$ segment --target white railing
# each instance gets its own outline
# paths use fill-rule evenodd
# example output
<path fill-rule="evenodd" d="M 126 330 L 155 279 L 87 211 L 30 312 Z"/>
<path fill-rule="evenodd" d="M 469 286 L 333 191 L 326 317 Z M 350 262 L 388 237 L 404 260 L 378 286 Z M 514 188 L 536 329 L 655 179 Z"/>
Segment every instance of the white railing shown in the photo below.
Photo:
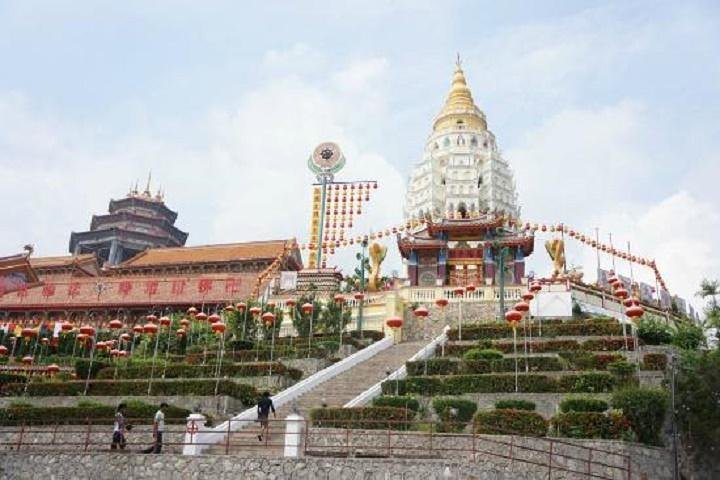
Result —
<path fill-rule="evenodd" d="M 272 399 L 275 407 L 278 408 L 293 401 L 322 383 L 333 378 L 339 374 L 348 370 L 370 358 L 393 345 L 393 339 L 388 336 L 299 382 L 275 395 Z M 212 444 L 223 442 L 225 436 L 228 432 L 242 429 L 256 421 L 257 417 L 257 410 L 255 406 L 242 412 L 231 419 L 213 428 L 205 430 L 202 426 L 198 426 L 198 433 L 194 435 L 193 444 L 185 445 L 183 455 L 199 455 Z"/>
<path fill-rule="evenodd" d="M 445 298 L 451 303 L 455 303 L 460 301 L 472 303 L 473 302 L 494 302 L 500 300 L 500 291 L 499 287 L 489 286 L 479 286 L 472 292 L 467 292 L 461 297 L 455 296 L 452 287 L 444 286 L 446 287 L 405 287 L 400 290 L 400 294 L 403 299 L 410 302 L 416 302 L 420 303 L 433 302 L 440 298 Z M 504 288 L 504 296 L 507 301 L 519 300 L 526 287 L 522 286 L 509 286 Z"/>
<path fill-rule="evenodd" d="M 393 372 L 385 379 L 378 382 L 345 404 L 342 408 L 348 408 L 362 406 L 367 404 L 374 398 L 378 396 L 382 393 L 382 383 L 385 381 L 399 380 L 407 377 L 407 370 L 404 363 L 402 366 Z M 414 361 L 423 360 L 427 358 L 431 358 L 434 354 L 438 346 L 445 344 L 448 340 L 447 333 L 451 327 L 446 325 L 443 330 L 443 333 L 434 339 L 411 357 L 408 361 Z"/>

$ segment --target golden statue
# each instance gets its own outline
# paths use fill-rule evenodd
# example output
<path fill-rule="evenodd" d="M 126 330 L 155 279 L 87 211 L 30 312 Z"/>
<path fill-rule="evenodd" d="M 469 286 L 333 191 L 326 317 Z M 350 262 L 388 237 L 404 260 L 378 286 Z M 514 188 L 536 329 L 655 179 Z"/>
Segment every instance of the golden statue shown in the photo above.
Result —
<path fill-rule="evenodd" d="M 560 239 L 553 239 L 545 242 L 545 247 L 553 263 L 553 270 L 552 277 L 556 278 L 565 272 L 565 266 L 564 241 Z"/>
<path fill-rule="evenodd" d="M 380 267 L 386 256 L 387 251 L 387 247 L 375 242 L 369 248 L 369 256 L 371 263 L 371 272 L 368 281 L 367 290 L 371 292 L 375 292 L 379 290 L 380 276 Z"/>

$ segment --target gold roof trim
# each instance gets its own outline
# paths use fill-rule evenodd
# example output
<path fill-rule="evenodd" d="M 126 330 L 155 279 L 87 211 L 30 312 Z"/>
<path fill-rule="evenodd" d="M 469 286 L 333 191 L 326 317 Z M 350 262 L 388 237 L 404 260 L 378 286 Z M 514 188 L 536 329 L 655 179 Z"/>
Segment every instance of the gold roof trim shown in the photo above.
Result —
<path fill-rule="evenodd" d="M 435 119 L 433 126 L 433 131 L 435 132 L 449 128 L 454 128 L 459 125 L 463 125 L 468 130 L 476 129 L 485 130 L 487 129 L 485 114 L 475 105 L 471 92 L 467 84 L 463 69 L 462 68 L 459 54 L 453 76 L 452 84 L 445 103 L 444 107 Z"/>

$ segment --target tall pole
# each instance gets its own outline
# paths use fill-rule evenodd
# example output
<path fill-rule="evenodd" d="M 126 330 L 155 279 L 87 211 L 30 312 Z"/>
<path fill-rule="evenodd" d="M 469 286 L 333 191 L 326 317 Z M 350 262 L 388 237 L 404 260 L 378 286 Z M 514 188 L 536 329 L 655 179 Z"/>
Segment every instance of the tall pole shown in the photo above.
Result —
<path fill-rule="evenodd" d="M 365 290 L 365 251 L 368 245 L 367 239 L 363 239 L 361 245 L 362 247 L 361 252 L 360 280 L 360 292 L 364 294 Z M 358 308 L 357 328 L 360 339 L 364 338 L 363 337 L 363 325 L 364 303 L 364 296 L 360 300 Z"/>
<path fill-rule="evenodd" d="M 676 422 L 677 418 L 676 413 L 675 395 L 676 391 L 676 356 L 673 352 L 671 355 L 671 407 L 672 439 L 673 465 L 673 480 L 679 480 L 679 464 L 678 457 L 677 434 L 677 426 Z"/>
<path fill-rule="evenodd" d="M 599 276 L 599 274 L 601 266 L 600 257 L 600 248 L 596 248 L 597 264 L 597 272 Z M 596 241 L 598 245 L 600 244 L 599 237 L 599 228 L 595 226 L 596 240 Z"/>
<path fill-rule="evenodd" d="M 614 273 L 618 273 L 616 271 L 615 259 L 615 255 L 613 251 L 614 250 L 612 237 L 612 233 L 609 233 L 609 242 L 611 250 L 612 266 Z"/>
<path fill-rule="evenodd" d="M 499 314 L 499 318 L 504 318 L 505 310 L 505 299 L 504 295 L 505 281 L 505 256 L 507 252 L 507 247 L 499 248 L 499 288 L 500 292 L 499 299 L 499 306 L 500 310 Z"/>

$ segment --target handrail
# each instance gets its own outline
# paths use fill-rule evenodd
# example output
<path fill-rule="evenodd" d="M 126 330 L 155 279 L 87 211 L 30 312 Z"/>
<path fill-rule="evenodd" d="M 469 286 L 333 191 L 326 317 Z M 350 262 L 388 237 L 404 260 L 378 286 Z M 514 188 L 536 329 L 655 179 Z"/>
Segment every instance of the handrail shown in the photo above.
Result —
<path fill-rule="evenodd" d="M 272 397 L 274 405 L 278 408 L 294 400 L 324 382 L 331 379 L 393 345 L 393 339 L 388 336 L 328 367 L 295 384 Z M 187 455 L 193 455 L 200 454 L 210 444 L 221 442 L 226 434 L 229 428 L 233 431 L 244 428 L 256 420 L 257 416 L 257 407 L 251 407 L 225 422 L 209 430 L 200 429 L 196 435 L 197 439 L 196 447 L 191 446 L 184 449 L 183 453 Z M 227 426 L 229 421 L 232 427 Z"/>
<path fill-rule="evenodd" d="M 382 383 L 389 380 L 404 379 L 407 375 L 406 365 L 404 364 L 392 373 L 385 379 L 378 382 L 345 404 L 342 408 L 350 408 L 364 405 L 377 396 L 379 396 L 382 390 Z M 438 336 L 411 357 L 408 361 L 422 360 L 431 357 L 438 346 L 447 342 L 449 338 L 447 334 L 451 327 L 446 325 L 443 330 L 442 334 Z"/>

